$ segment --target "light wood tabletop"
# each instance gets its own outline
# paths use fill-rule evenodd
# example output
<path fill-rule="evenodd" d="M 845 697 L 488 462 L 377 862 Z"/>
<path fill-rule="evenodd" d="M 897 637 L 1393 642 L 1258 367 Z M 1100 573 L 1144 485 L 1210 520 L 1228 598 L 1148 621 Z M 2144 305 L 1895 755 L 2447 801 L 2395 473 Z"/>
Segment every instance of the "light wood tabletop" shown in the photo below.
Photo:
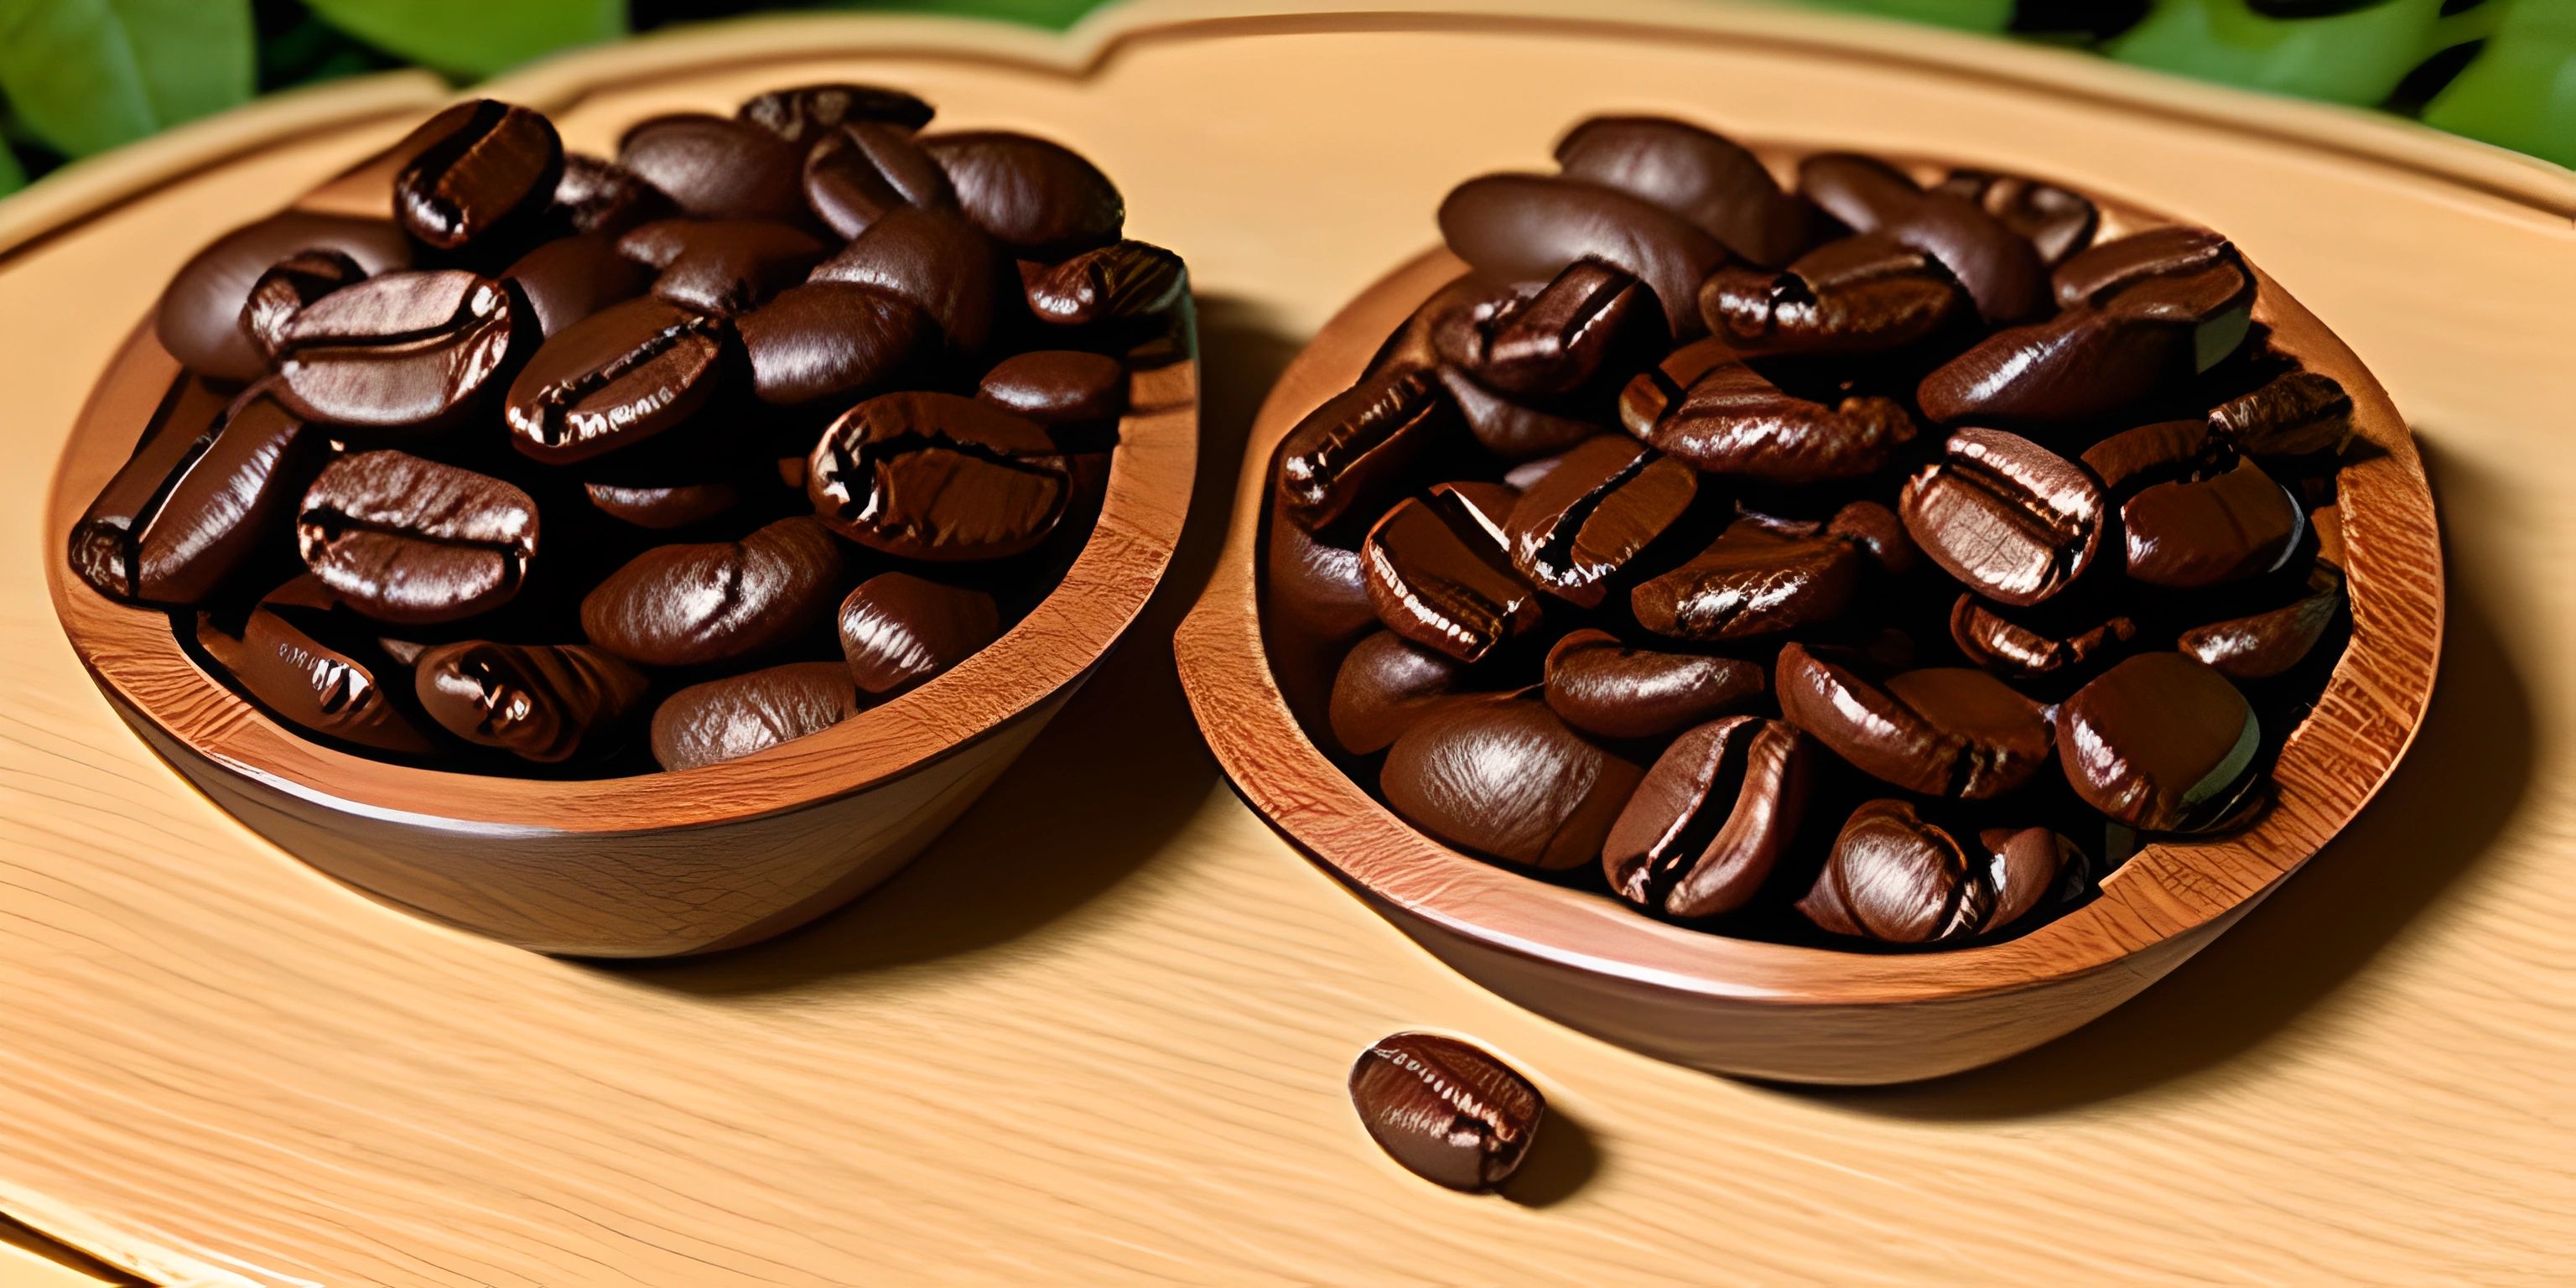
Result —
<path fill-rule="evenodd" d="M 174 266 L 203 241 L 394 137 L 443 91 L 406 75 L 278 99 L 80 167 L 0 208 L 0 506 L 12 533 L 0 591 L 0 1212 L 156 1284 L 1600 1283 L 2559 1282 L 2576 1250 L 2576 738 L 2576 543 L 2575 177 L 2395 121 L 2172 82 L 2064 54 L 1857 20 L 1659 0 L 1610 1 L 1471 17 L 1440 3 L 1301 16 L 1157 1 L 1111 12 L 1062 40 L 1017 29 L 891 17 L 760 20 L 546 63 L 490 91 L 554 111 L 574 146 L 599 149 L 638 116 L 813 78 L 884 80 L 934 99 L 944 125 L 1028 128 L 1079 146 L 1121 181 L 1136 234 L 1187 254 L 1200 296 L 1206 403 L 1196 508 L 1172 577 L 1132 637 L 965 821 L 876 896 L 781 941 L 709 960 L 611 968 L 544 958 L 409 919 L 338 886 L 238 827 L 144 749 L 81 672 L 47 604 L 40 498 L 88 385 Z M 1252 410 L 1297 346 L 1354 291 L 1431 243 L 1439 194 L 1478 171 L 1539 166 L 1564 125 L 1598 110 L 1663 110 L 1748 136 L 1961 156 L 2071 179 L 2225 229 L 2371 366 L 2417 431 L 2445 523 L 2449 632 L 2431 714 L 2394 782 L 2341 838 L 2220 941 L 2125 1007 L 2030 1055 L 1930 1085 L 1830 1093 L 1729 1081 L 1641 1057 L 1513 1008 L 1446 970 L 1271 834 L 1233 797 L 1198 739 L 1172 673 L 1170 635 L 1213 562 Z M 1404 1026 L 1471 1035 L 1532 1075 L 1556 1114 L 1515 1194 L 1474 1199 L 1422 1185 L 1370 1146 L 1342 1087 L 1363 1044 Z"/>

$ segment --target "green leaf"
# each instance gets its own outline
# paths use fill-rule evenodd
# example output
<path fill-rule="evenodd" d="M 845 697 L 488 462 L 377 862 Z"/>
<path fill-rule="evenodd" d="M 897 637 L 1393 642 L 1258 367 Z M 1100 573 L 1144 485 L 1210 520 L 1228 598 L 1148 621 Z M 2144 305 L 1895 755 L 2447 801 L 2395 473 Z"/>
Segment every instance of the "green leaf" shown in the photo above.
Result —
<path fill-rule="evenodd" d="M 5 146 L 0 146 L 0 196 L 4 196 L 25 186 L 27 180 L 23 169 L 11 151 Z"/>
<path fill-rule="evenodd" d="M 2576 12 L 2562 6 L 2525 3 L 2515 5 L 2501 20 L 2484 51 L 2424 108 L 2424 122 L 2448 131 L 2517 150 L 2576 168 Z"/>
<path fill-rule="evenodd" d="M 2011 22 L 2014 8 L 2013 0 L 1818 0 L 1818 7 L 1847 10 L 1976 32 L 2001 32 Z"/>
<path fill-rule="evenodd" d="M 628 32 L 625 0 L 309 0 L 310 7 L 342 30 L 380 48 L 445 72 L 470 76 L 487 76 L 560 50 L 621 37 Z"/>
<path fill-rule="evenodd" d="M 2144 21 L 2110 43 L 2107 51 L 2120 61 L 2261 90 L 2351 104 L 2376 104 L 2387 98 L 2409 71 L 2444 44 L 2436 38 L 2442 0 L 2389 0 L 2339 15 L 2281 20 L 2255 15 L 2242 0 L 2162 0 Z"/>
<path fill-rule="evenodd" d="M 0 0 L 0 86 L 26 129 L 55 148 L 74 157 L 98 152 L 246 101 L 253 89 L 253 22 L 249 0 Z"/>

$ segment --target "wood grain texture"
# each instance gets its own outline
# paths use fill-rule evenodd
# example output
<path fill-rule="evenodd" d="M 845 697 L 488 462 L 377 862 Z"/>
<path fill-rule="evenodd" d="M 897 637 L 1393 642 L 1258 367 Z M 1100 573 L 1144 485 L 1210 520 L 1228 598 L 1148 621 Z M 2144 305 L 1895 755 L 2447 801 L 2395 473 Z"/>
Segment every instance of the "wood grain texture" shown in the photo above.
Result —
<path fill-rule="evenodd" d="M 88 388 L 157 282 L 212 231 L 386 142 L 398 125 L 362 125 L 136 189 L 98 226 L 0 253 L 1 352 L 0 433 L 25 467 L 0 477 L 13 554 L 0 562 L 0 1032 L 0 1210 L 161 1283 L 855 1284 L 2552 1283 L 2576 1253 L 2576 1104 L 2565 1072 L 2576 1059 L 2576 778 L 2565 640 L 2576 636 L 2576 459 L 2560 448 L 2576 390 L 2563 301 L 2576 295 L 2576 180 L 2373 119 L 2156 81 L 2047 52 L 1789 14 L 1627 0 L 1589 8 L 1581 30 L 1414 12 L 1256 22 L 1164 6 L 1114 15 L 1068 44 L 917 21 L 754 23 L 558 61 L 500 89 L 562 108 L 577 147 L 654 102 L 714 108 L 787 78 L 876 77 L 934 96 L 953 125 L 1043 129 L 1118 174 L 1143 236 L 1187 251 L 1203 306 L 1209 429 L 1189 538 L 1131 639 L 958 825 L 867 901 L 767 945 L 700 961 L 608 970 L 538 957 L 378 909 L 232 824 L 132 737 L 82 674 L 45 601 L 41 477 Z M 1530 1014 L 1442 967 L 1237 803 L 1203 750 L 1159 648 L 1211 569 L 1244 428 L 1283 363 L 1340 305 L 1434 235 L 1426 213 L 1461 172 L 1538 164 L 1565 121 L 1600 107 L 1690 113 L 1748 135 L 1954 153 L 2066 175 L 2225 228 L 2364 357 L 2414 423 L 2444 514 L 2450 597 L 2440 695 L 2405 765 L 2360 820 L 2238 926 L 2129 1005 L 2024 1057 L 1924 1087 L 1817 1094 L 1728 1081 L 1641 1056 Z M 1361 1045 L 1406 1026 L 1469 1034 L 1534 1076 L 1556 1119 L 1510 1200 L 1430 1189 L 1378 1155 L 1347 1108 L 1341 1079 Z M 579 78 L 650 64 L 673 72 L 655 91 L 573 100 Z"/>

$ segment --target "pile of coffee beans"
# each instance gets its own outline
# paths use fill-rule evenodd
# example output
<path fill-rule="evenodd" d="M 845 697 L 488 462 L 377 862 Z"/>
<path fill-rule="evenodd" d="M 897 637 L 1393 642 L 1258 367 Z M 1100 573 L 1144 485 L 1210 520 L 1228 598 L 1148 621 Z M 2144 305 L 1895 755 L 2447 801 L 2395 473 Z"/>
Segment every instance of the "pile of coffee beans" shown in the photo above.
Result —
<path fill-rule="evenodd" d="M 709 765 L 815 732 L 931 679 L 995 640 L 1060 582 L 1096 520 L 1134 364 L 1187 353 L 1185 269 L 1170 251 L 1123 238 L 1124 202 L 1108 176 L 1064 146 L 1018 133 L 927 133 L 931 105 L 889 88 L 821 84 L 760 95 L 729 116 L 661 116 L 626 131 L 614 160 L 568 152 L 543 114 L 491 100 L 459 104 L 424 124 L 371 169 L 392 175 L 381 219 L 291 210 L 225 234 L 179 270 L 157 307 L 158 339 L 186 370 L 70 537 L 70 567 L 105 596 L 162 609 L 202 664 L 279 720 L 331 745 L 390 759 L 487 772 L 593 777 Z"/>
<path fill-rule="evenodd" d="M 1308 415 L 1282 443 L 1266 540 L 1263 624 L 1274 667 L 1311 737 L 1406 821 L 1441 843 L 1500 864 L 1601 890 L 1651 915 L 1736 935 L 1847 946 L 1973 941 L 2030 928 L 2081 899 L 2147 835 L 2239 828 L 2265 808 L 2270 761 L 2319 694 L 2349 631 L 2334 480 L 2353 427 L 2347 391 L 2276 348 L 2251 315 L 2257 277 L 2223 236 L 2165 225 L 2104 241 L 2093 201 L 2038 179 L 1966 169 L 1926 177 L 1861 154 L 1807 155 L 1786 187 L 1746 148 L 1678 120 L 1602 117 L 1564 137 L 1555 174 L 1493 174 L 1458 185 L 1438 212 L 1448 248 L 1472 270 L 1438 290 L 1388 338 L 1357 384 Z"/>

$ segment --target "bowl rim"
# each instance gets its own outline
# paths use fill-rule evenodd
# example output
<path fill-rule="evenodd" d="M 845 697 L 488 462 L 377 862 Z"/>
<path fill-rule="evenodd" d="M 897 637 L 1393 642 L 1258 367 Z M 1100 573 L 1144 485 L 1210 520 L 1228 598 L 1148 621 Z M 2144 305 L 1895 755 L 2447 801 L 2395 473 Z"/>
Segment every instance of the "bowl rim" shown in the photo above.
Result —
<path fill-rule="evenodd" d="M 2429 701 L 2443 624 L 2443 571 L 2430 489 L 2407 427 L 2379 383 L 2347 346 L 2258 266 L 2255 318 L 2272 326 L 2274 343 L 2341 382 L 2355 400 L 2356 450 L 2338 472 L 2353 634 L 2315 709 L 2286 740 L 2274 772 L 2276 804 L 2246 832 L 2184 843 L 2162 838 L 2141 846 L 2086 905 L 2009 941 L 1914 953 L 1867 953 L 1733 938 L 1657 920 L 1605 898 L 1473 858 L 1418 833 L 1332 764 L 1295 722 L 1262 646 L 1258 600 L 1273 458 L 1287 431 L 1315 405 L 1348 387 L 1397 321 L 1467 266 L 1437 246 L 1392 269 L 1345 305 L 1292 361 L 1261 408 L 1251 432 L 1227 541 L 1207 585 L 1175 637 L 1181 680 L 1203 732 L 1238 793 L 1281 836 L 1380 908 L 1488 947 L 1564 968 L 1684 993 L 1752 1003 L 1880 1005 L 1972 998 L 2119 968 L 2128 957 L 2223 921 L 2283 881 L 2351 820 L 2389 777 L 2413 738 Z M 2104 236 L 2177 221 L 2135 204 L 2087 190 L 2104 214 Z M 1777 172 L 1822 147 L 1747 142 Z M 1889 158 L 1921 175 L 1952 162 L 1899 153 Z"/>

